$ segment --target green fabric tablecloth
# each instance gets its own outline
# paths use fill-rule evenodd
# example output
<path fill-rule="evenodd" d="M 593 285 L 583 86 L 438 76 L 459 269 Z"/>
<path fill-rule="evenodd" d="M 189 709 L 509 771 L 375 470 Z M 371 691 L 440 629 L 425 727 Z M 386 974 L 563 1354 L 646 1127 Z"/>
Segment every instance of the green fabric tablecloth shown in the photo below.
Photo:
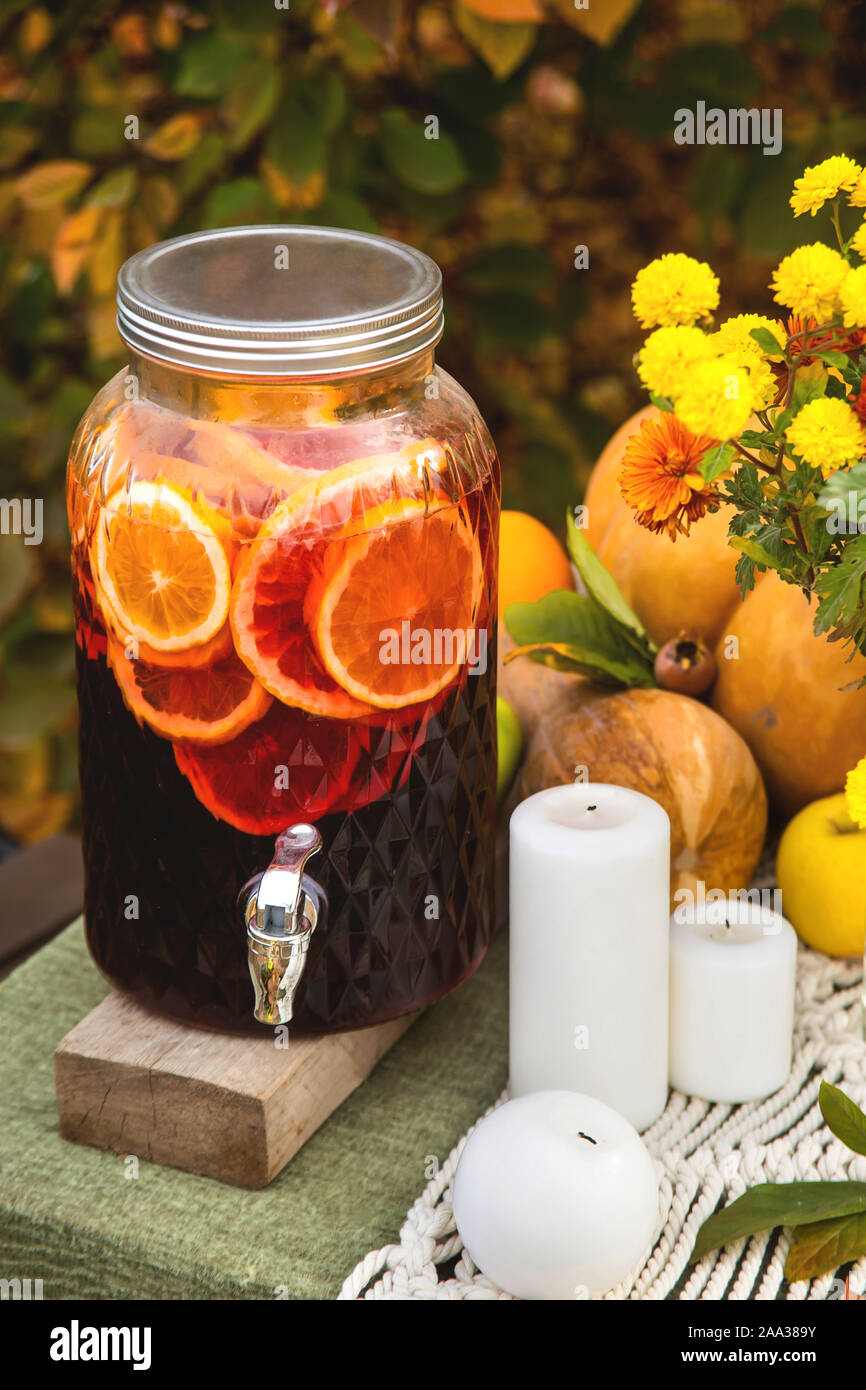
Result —
<path fill-rule="evenodd" d="M 431 1155 L 441 1163 L 461 1135 L 496 1098 L 506 1081 L 506 941 L 500 934 L 481 969 L 450 996 L 428 1011 L 265 1190 L 253 1192 L 141 1161 L 138 1178 L 129 1178 L 122 1158 L 64 1141 L 59 1134 L 53 1079 L 53 1049 L 66 1032 L 105 996 L 109 989 L 87 955 L 81 923 L 75 923 L 0 984 L 0 1272 L 5 1277 L 42 1278 L 45 1298 L 273 1298 L 280 1285 L 293 1298 L 333 1298 L 355 1263 L 370 1250 L 395 1240 L 406 1211 L 425 1186 Z"/>

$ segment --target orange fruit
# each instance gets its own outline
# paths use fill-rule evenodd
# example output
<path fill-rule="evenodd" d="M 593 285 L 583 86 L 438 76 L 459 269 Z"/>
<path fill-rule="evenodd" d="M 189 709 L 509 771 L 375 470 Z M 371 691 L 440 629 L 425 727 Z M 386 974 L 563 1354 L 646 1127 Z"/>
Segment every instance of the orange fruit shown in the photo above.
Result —
<path fill-rule="evenodd" d="M 264 716 L 272 698 L 259 684 L 233 652 L 205 667 L 167 667 L 128 657 L 122 643 L 109 634 L 107 645 L 107 659 L 128 707 L 137 718 L 163 737 L 207 744 L 224 743 Z"/>
<path fill-rule="evenodd" d="M 451 505 L 430 510 L 421 502 L 404 502 L 380 507 L 368 515 L 369 531 L 330 545 L 322 572 L 308 592 L 305 610 L 322 665 L 343 690 L 378 708 L 393 709 L 430 699 L 452 682 L 467 657 L 467 634 L 476 620 L 482 581 L 482 557 L 463 509 Z"/>
<path fill-rule="evenodd" d="M 500 518 L 498 614 L 501 619 L 508 604 L 518 601 L 533 602 L 556 589 L 574 589 L 573 574 L 568 556 L 553 533 L 534 517 L 522 512 L 505 510 Z"/>
<path fill-rule="evenodd" d="M 224 544 L 205 508 L 176 487 L 162 480 L 155 482 L 138 481 L 112 495 L 110 506 L 101 511 L 91 547 L 91 565 L 100 606 L 110 614 L 123 632 L 158 651 L 175 652 L 208 642 L 225 625 L 231 585 L 229 561 Z"/>
<path fill-rule="evenodd" d="M 371 705 L 343 688 L 326 668 L 308 629 L 305 608 L 308 592 L 321 577 L 331 547 L 382 523 L 381 507 L 396 513 L 410 504 L 444 496 L 443 483 L 447 477 L 447 459 L 443 448 L 428 438 L 394 453 L 358 460 L 321 475 L 298 490 L 267 519 L 241 559 L 232 592 L 230 618 L 237 653 L 265 688 L 283 702 L 315 714 L 351 719 L 368 713 Z"/>

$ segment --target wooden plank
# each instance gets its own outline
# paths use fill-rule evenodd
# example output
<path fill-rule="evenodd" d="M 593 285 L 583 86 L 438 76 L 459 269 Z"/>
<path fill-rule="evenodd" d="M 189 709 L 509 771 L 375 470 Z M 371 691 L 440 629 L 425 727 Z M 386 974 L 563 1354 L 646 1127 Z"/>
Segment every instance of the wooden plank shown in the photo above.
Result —
<path fill-rule="evenodd" d="M 62 1136 L 70 1140 L 212 1177 L 244 1188 L 264 1188 L 332 1112 L 356 1088 L 417 1017 L 416 1013 L 372 1028 L 317 1038 L 290 1038 L 287 1046 L 277 1046 L 271 1029 L 257 1039 L 195 1029 L 153 1015 L 124 994 L 113 993 L 67 1034 L 55 1051 L 55 1080 Z"/>

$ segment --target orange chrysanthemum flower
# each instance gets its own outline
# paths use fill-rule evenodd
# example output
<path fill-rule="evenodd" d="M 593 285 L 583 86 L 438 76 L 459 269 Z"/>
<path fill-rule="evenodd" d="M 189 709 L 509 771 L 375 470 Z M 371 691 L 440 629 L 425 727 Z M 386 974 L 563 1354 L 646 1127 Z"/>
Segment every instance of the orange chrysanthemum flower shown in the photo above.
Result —
<path fill-rule="evenodd" d="M 866 330 L 830 328 L 816 333 L 811 331 L 820 327 L 814 318 L 803 320 L 800 316 L 790 315 L 785 321 L 777 320 L 778 331 L 776 335 L 781 345 L 790 337 L 792 350 L 795 355 L 805 352 L 799 365 L 807 366 L 816 360 L 810 353 L 819 352 L 829 347 L 845 352 L 854 352 L 866 344 Z M 788 368 L 784 361 L 771 362 L 770 366 L 777 383 L 776 395 L 770 404 L 774 406 L 781 404 L 787 392 Z"/>
<path fill-rule="evenodd" d="M 666 534 L 675 542 L 678 533 L 688 535 L 691 524 L 718 507 L 720 498 L 715 488 L 697 471 L 702 455 L 717 442 L 705 436 L 695 436 L 671 413 L 663 413 L 656 419 L 644 419 L 639 432 L 629 439 L 623 458 L 619 478 L 621 490 L 629 506 L 634 509 L 638 523 L 653 532 Z"/>

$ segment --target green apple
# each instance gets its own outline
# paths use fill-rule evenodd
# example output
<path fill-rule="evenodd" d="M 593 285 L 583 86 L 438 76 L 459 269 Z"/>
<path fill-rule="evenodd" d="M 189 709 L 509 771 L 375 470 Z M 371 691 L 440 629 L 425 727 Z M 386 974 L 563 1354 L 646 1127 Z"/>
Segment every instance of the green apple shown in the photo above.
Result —
<path fill-rule="evenodd" d="M 497 696 L 498 760 L 497 793 L 498 802 L 502 800 L 509 788 L 516 772 L 522 756 L 524 743 L 522 728 L 518 717 L 514 710 L 503 697 Z"/>
<path fill-rule="evenodd" d="M 844 792 L 810 803 L 790 821 L 781 838 L 777 860 L 777 879 L 782 897 L 781 910 L 808 945 L 834 956 L 853 957 L 862 955 L 866 930 L 866 830 L 860 830 L 848 815 Z"/>

